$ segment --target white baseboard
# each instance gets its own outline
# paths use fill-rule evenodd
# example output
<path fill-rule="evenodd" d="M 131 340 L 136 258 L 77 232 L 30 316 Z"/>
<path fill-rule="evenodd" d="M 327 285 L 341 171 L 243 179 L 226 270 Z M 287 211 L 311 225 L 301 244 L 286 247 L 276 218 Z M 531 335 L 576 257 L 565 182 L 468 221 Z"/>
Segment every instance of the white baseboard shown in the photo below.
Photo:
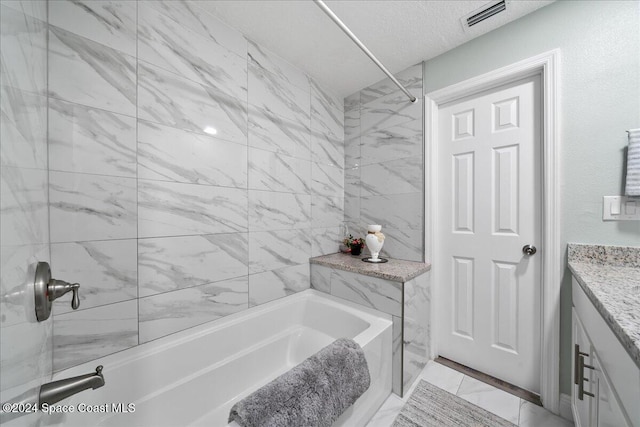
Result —
<path fill-rule="evenodd" d="M 560 397 L 559 408 L 559 414 L 561 417 L 573 422 L 573 414 L 571 404 L 571 396 L 567 394 L 561 393 Z"/>

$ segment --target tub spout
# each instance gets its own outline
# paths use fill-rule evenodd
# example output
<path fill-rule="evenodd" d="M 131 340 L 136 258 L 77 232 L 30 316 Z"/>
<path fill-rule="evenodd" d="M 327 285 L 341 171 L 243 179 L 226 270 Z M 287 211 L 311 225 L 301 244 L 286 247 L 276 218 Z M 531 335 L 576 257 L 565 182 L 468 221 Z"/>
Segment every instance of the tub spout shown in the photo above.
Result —
<path fill-rule="evenodd" d="M 102 387 L 105 383 L 102 372 L 103 366 L 99 365 L 94 373 L 87 374 L 43 384 L 40 389 L 39 396 L 39 405 L 41 408 L 43 404 L 51 405 L 73 395 L 90 388 L 95 389 Z"/>

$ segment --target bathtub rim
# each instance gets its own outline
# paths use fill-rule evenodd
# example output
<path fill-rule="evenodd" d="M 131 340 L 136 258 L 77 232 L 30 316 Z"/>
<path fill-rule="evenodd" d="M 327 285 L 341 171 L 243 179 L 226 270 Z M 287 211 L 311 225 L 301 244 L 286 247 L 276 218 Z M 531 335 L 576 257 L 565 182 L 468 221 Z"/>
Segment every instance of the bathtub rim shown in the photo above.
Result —
<path fill-rule="evenodd" d="M 237 324 L 265 313 L 271 312 L 300 301 L 312 299 L 319 299 L 322 304 L 339 305 L 341 309 L 366 321 L 369 325 L 366 329 L 353 338 L 356 343 L 363 347 L 387 327 L 393 327 L 392 315 L 313 289 L 306 289 L 295 294 L 284 297 L 189 328 L 113 353 L 58 371 L 53 372 L 51 380 L 57 380 L 93 371 L 98 364 L 104 365 L 104 375 L 108 379 L 108 370 L 122 367 L 132 362 L 197 339 L 220 330 Z"/>

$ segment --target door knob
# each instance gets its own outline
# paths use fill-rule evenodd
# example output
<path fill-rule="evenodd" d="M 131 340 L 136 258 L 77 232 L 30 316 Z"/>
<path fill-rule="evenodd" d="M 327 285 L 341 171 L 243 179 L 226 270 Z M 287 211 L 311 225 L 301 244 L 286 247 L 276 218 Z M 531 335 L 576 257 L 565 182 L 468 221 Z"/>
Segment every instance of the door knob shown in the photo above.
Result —
<path fill-rule="evenodd" d="M 526 245 L 522 248 L 522 252 L 526 255 L 530 255 L 528 256 L 534 255 L 537 251 L 536 247 L 532 245 Z"/>

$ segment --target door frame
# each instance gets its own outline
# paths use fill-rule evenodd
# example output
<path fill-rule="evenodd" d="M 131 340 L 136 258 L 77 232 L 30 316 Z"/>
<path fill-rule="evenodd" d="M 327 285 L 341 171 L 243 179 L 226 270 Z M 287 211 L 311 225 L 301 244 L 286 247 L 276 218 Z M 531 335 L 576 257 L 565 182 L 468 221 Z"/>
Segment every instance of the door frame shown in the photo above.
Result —
<path fill-rule="evenodd" d="M 558 106 L 560 49 L 555 49 L 426 94 L 425 99 L 425 165 L 428 169 L 425 173 L 425 259 L 432 261 L 433 300 L 437 301 L 441 293 L 438 266 L 442 264 L 438 257 L 437 245 L 438 213 L 437 205 L 438 197 L 438 114 L 440 105 L 534 75 L 540 75 L 542 82 L 542 180 L 542 249 L 539 253 L 542 257 L 541 324 L 540 362 L 541 366 L 540 396 L 544 407 L 558 415 L 560 402 L 559 383 L 560 318 L 560 291 L 563 267 L 563 256 L 560 243 L 560 214 L 559 113 Z M 431 358 L 438 354 L 437 326 L 440 315 L 437 304 L 431 314 Z"/>

